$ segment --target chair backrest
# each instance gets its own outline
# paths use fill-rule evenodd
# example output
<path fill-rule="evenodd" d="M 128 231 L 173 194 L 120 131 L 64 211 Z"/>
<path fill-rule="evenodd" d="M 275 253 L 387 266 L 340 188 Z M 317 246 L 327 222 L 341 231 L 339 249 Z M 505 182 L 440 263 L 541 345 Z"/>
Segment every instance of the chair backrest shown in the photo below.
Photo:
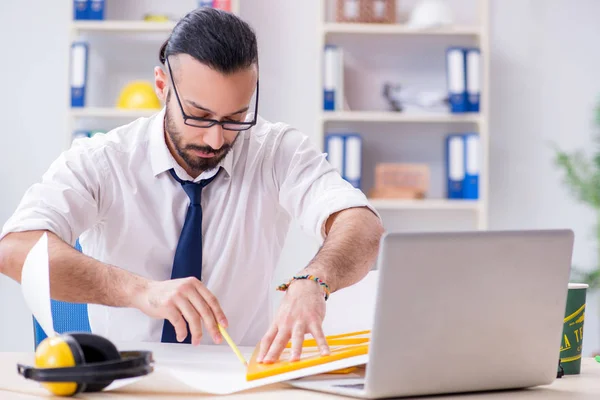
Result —
<path fill-rule="evenodd" d="M 59 333 L 72 332 L 91 332 L 89 324 L 86 304 L 71 303 L 53 300 L 51 300 L 51 307 L 55 332 Z M 34 319 L 34 333 L 35 349 L 43 339 L 44 340 L 47 336 L 35 318 Z"/>
<path fill-rule="evenodd" d="M 53 319 L 54 331 L 61 334 L 67 332 L 91 332 L 87 310 L 87 304 L 71 303 L 55 300 L 51 300 L 51 310 Z M 37 348 L 40 342 L 44 340 L 47 336 L 34 316 L 33 320 L 34 336 L 34 348 Z M 75 247 L 78 251 L 82 251 L 79 241 L 77 241 Z"/>

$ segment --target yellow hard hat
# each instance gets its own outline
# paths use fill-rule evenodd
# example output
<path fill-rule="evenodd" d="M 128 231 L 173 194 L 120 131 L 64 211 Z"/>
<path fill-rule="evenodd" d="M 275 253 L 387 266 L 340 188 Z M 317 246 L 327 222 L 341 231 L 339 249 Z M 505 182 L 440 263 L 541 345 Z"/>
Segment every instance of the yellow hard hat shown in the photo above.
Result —
<path fill-rule="evenodd" d="M 161 14 L 153 14 L 149 13 L 144 16 L 144 21 L 153 22 L 170 22 L 171 18 L 167 15 Z"/>
<path fill-rule="evenodd" d="M 125 109 L 158 109 L 162 107 L 160 101 L 156 95 L 153 85 L 149 82 L 145 81 L 133 81 L 129 83 L 122 89 L 117 102 L 117 107 Z"/>

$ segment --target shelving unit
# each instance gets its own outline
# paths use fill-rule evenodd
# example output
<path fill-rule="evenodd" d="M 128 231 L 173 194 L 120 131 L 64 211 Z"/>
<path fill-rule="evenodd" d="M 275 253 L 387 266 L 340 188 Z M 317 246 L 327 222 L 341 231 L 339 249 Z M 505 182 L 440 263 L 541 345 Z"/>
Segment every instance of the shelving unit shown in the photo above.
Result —
<path fill-rule="evenodd" d="M 117 50 L 123 51 L 128 46 L 137 49 L 139 42 L 146 45 L 151 44 L 149 48 L 157 54 L 160 45 L 168 36 L 176 24 L 176 19 L 163 22 L 149 21 L 141 19 L 129 19 L 120 13 L 121 7 L 125 7 L 130 12 L 137 7 L 138 15 L 155 12 L 157 4 L 162 7 L 166 7 L 169 15 L 175 14 L 179 17 L 197 5 L 197 0 L 176 0 L 165 6 L 155 2 L 141 0 L 135 3 L 122 3 L 118 0 L 106 0 L 105 5 L 107 18 L 103 20 L 75 20 L 71 14 L 69 46 L 75 41 L 82 40 L 102 41 L 106 39 L 116 41 Z M 121 109 L 109 104 L 91 99 L 88 91 L 86 95 L 86 107 L 69 107 L 67 118 L 67 130 L 64 140 L 65 148 L 71 147 L 74 132 L 82 127 L 91 130 L 97 130 L 99 124 L 110 127 L 115 127 L 119 124 L 126 123 L 138 118 L 151 116 L 159 110 L 153 109 Z M 152 74 L 152 69 L 136 71 L 134 76 L 146 79 Z M 241 0 L 231 0 L 231 9 L 233 13 L 239 14 Z M 89 73 L 87 85 L 89 90 L 90 81 L 100 79 Z M 109 46 L 103 45 L 101 51 L 112 51 L 114 43 Z M 71 72 L 69 67 L 66 81 L 70 83 L 70 76 Z M 109 58 L 115 56 L 107 53 L 101 56 Z M 70 85 L 66 88 L 69 92 L 68 99 L 70 99 Z M 108 73 L 107 78 L 112 81 L 113 77 Z M 131 75 L 132 71 L 126 71 Z"/>
<path fill-rule="evenodd" d="M 335 22 L 333 9 L 335 0 L 321 0 L 322 4 L 318 18 L 318 34 L 317 49 L 324 49 L 326 44 L 335 43 L 339 38 L 349 44 L 360 39 L 365 51 L 381 57 L 383 51 L 377 52 L 376 46 L 381 40 L 387 47 L 394 40 L 402 41 L 404 46 L 411 41 L 420 40 L 412 49 L 418 48 L 420 66 L 426 57 L 428 40 L 448 41 L 448 46 L 454 45 L 452 41 L 469 42 L 481 50 L 481 80 L 482 88 L 479 113 L 450 113 L 405 111 L 401 112 L 382 110 L 363 110 L 323 111 L 323 52 L 319 50 L 319 70 L 321 74 L 317 80 L 319 94 L 316 133 L 317 143 L 324 147 L 325 134 L 333 127 L 333 131 L 341 129 L 348 131 L 361 133 L 363 140 L 363 148 L 370 145 L 371 137 L 369 131 L 377 130 L 383 124 L 394 127 L 393 138 L 403 137 L 403 127 L 410 126 L 414 132 L 415 126 L 431 132 L 443 135 L 468 126 L 468 130 L 477 132 L 480 138 L 479 151 L 479 197 L 475 200 L 450 200 L 440 196 L 430 198 L 410 200 L 400 199 L 370 199 L 375 208 L 398 220 L 396 212 L 421 212 L 442 211 L 454 216 L 453 211 L 466 211 L 474 220 L 474 229 L 487 229 L 488 223 L 489 159 L 489 69 L 490 65 L 489 38 L 489 0 L 476 0 L 478 22 L 475 24 L 458 21 L 456 25 L 432 29 L 418 30 L 401 23 L 358 23 Z M 367 168 L 363 165 L 362 172 L 374 173 L 373 164 Z M 350 83 L 354 83 L 362 76 L 355 71 Z M 392 60 L 403 55 L 384 53 Z M 367 194 L 370 187 L 360 187 Z M 377 134 L 379 143 L 381 143 L 381 135 Z"/>

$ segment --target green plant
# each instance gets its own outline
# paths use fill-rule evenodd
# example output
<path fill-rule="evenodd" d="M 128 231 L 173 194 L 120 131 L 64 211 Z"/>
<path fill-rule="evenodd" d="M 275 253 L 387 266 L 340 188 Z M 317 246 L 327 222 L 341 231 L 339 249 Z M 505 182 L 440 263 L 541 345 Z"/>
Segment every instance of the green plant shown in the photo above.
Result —
<path fill-rule="evenodd" d="M 596 224 L 593 231 L 596 244 L 597 259 L 595 268 L 591 270 L 584 270 L 574 267 L 573 272 L 574 277 L 579 281 L 590 285 L 590 289 L 600 288 L 600 134 L 594 137 L 595 147 L 591 155 L 587 156 L 581 149 L 570 153 L 560 150 L 555 145 L 555 164 L 564 171 L 564 182 L 575 199 L 591 207 L 594 211 L 596 215 Z M 596 110 L 595 123 L 600 126 L 600 103 Z"/>

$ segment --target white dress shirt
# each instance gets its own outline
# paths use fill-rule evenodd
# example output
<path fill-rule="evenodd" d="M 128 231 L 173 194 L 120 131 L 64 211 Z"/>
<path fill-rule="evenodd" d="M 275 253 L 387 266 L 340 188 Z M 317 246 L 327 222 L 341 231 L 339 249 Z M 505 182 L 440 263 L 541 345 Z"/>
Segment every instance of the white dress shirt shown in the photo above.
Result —
<path fill-rule="evenodd" d="M 222 172 L 202 191 L 203 226 L 202 281 L 218 299 L 229 322 L 228 333 L 237 344 L 255 346 L 269 327 L 271 298 L 275 291 L 272 279 L 291 220 L 297 220 L 302 229 L 321 243 L 324 239 L 324 223 L 331 213 L 353 206 L 370 206 L 364 194 L 344 180 L 303 133 L 284 124 L 267 122 L 259 117 L 257 126 L 241 133 L 230 152 L 221 162 Z M 84 254 L 154 280 L 170 280 L 174 255 L 189 203 L 189 197 L 168 171 L 173 167 L 180 179 L 193 179 L 178 165 L 166 146 L 163 127 L 164 109 L 151 117 L 139 119 L 93 138 L 79 139 L 52 164 L 41 180 L 27 190 L 16 211 L 4 226 L 0 238 L 11 232 L 30 230 L 50 230 L 72 246 L 79 237 Z M 117 341 L 161 341 L 163 320 L 150 318 L 137 309 L 88 305 L 89 321 L 93 332 Z M 203 172 L 195 181 L 214 175 L 215 170 Z M 202 343 L 213 343 L 205 329 Z"/>

